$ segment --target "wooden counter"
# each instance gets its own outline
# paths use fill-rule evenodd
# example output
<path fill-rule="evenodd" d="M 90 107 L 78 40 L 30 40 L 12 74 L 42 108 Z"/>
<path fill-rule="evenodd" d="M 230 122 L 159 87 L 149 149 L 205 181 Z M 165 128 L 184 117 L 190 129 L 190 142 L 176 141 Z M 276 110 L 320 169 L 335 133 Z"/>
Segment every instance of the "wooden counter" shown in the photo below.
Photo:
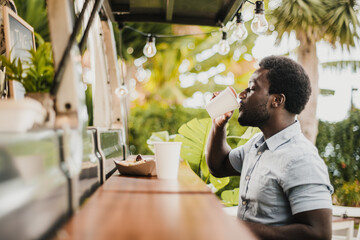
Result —
<path fill-rule="evenodd" d="M 226 215 L 218 198 L 208 190 L 205 184 L 185 165 L 181 165 L 178 181 L 159 180 L 154 177 L 149 178 L 141 177 L 130 177 L 120 176 L 116 173 L 90 197 L 80 210 L 57 234 L 55 239 L 90 240 L 122 239 L 127 240 L 173 240 L 181 240 L 244 239 L 248 240 L 255 239 L 249 231 L 241 222 Z M 192 186 L 191 179 L 195 181 Z M 185 180 L 187 173 L 189 178 Z"/>
<path fill-rule="evenodd" d="M 144 177 L 126 176 L 122 176 L 117 172 L 110 178 L 104 183 L 103 189 L 107 191 L 126 192 L 133 192 L 166 193 L 211 193 L 211 191 L 204 183 L 191 169 L 185 162 L 181 162 L 179 169 L 179 175 L 177 180 L 161 180 L 156 177 Z"/>

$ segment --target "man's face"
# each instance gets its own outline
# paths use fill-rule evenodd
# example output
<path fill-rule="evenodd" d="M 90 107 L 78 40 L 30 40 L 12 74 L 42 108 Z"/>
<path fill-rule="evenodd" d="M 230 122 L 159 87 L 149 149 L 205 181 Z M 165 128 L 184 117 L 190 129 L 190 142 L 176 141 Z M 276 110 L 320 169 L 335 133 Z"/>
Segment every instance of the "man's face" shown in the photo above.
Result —
<path fill-rule="evenodd" d="M 268 106 L 270 106 L 269 99 L 269 83 L 266 77 L 267 70 L 263 69 L 257 69 L 251 77 L 248 84 L 248 88 L 240 93 L 241 105 L 240 103 L 238 122 L 243 126 L 247 126 L 260 127 L 265 124 L 270 117 Z"/>

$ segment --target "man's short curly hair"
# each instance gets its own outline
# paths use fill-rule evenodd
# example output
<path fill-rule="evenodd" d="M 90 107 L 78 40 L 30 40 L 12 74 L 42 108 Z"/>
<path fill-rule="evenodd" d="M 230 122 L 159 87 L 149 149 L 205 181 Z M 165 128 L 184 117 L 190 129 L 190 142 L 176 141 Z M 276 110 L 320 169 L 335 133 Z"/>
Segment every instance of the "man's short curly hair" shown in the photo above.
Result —
<path fill-rule="evenodd" d="M 264 69 L 268 70 L 266 76 L 269 82 L 269 94 L 284 94 L 286 98 L 285 103 L 285 109 L 290 112 L 295 114 L 299 114 L 304 108 L 309 99 L 311 92 L 311 87 L 309 78 L 307 74 L 301 65 L 287 57 L 281 56 L 270 56 L 265 58 L 260 61 L 259 66 Z"/>

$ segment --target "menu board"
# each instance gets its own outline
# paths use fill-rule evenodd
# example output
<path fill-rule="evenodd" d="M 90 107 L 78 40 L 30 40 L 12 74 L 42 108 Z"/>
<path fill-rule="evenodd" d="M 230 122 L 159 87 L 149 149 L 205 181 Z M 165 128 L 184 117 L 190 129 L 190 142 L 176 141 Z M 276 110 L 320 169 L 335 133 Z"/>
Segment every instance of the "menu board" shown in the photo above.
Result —
<path fill-rule="evenodd" d="M 27 60 L 30 56 L 29 50 L 33 48 L 35 49 L 35 43 L 34 32 L 33 28 L 14 12 L 8 7 L 4 6 L 3 9 L 3 14 L 4 34 L 5 38 L 6 54 L 9 59 L 9 56 L 11 60 L 18 58 L 22 60 Z M 13 81 L 10 81 L 9 87 L 10 93 L 10 98 L 24 98 L 25 90 L 21 83 Z"/>

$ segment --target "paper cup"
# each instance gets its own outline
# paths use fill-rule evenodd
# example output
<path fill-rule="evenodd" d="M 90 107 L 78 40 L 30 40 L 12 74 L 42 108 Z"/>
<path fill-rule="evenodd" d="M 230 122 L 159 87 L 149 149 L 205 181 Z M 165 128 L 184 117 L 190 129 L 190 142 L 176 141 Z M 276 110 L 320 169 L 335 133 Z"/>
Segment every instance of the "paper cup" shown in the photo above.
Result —
<path fill-rule="evenodd" d="M 222 91 L 219 95 L 212 99 L 205 107 L 211 118 L 213 119 L 217 117 L 221 116 L 227 112 L 237 109 L 240 107 L 237 97 L 236 93 L 231 87 L 227 87 L 226 89 Z"/>
<path fill-rule="evenodd" d="M 154 143 L 155 153 L 156 165 L 157 177 L 160 179 L 177 179 L 178 175 L 179 163 L 180 158 L 181 142 L 156 142 L 158 143 Z"/>

